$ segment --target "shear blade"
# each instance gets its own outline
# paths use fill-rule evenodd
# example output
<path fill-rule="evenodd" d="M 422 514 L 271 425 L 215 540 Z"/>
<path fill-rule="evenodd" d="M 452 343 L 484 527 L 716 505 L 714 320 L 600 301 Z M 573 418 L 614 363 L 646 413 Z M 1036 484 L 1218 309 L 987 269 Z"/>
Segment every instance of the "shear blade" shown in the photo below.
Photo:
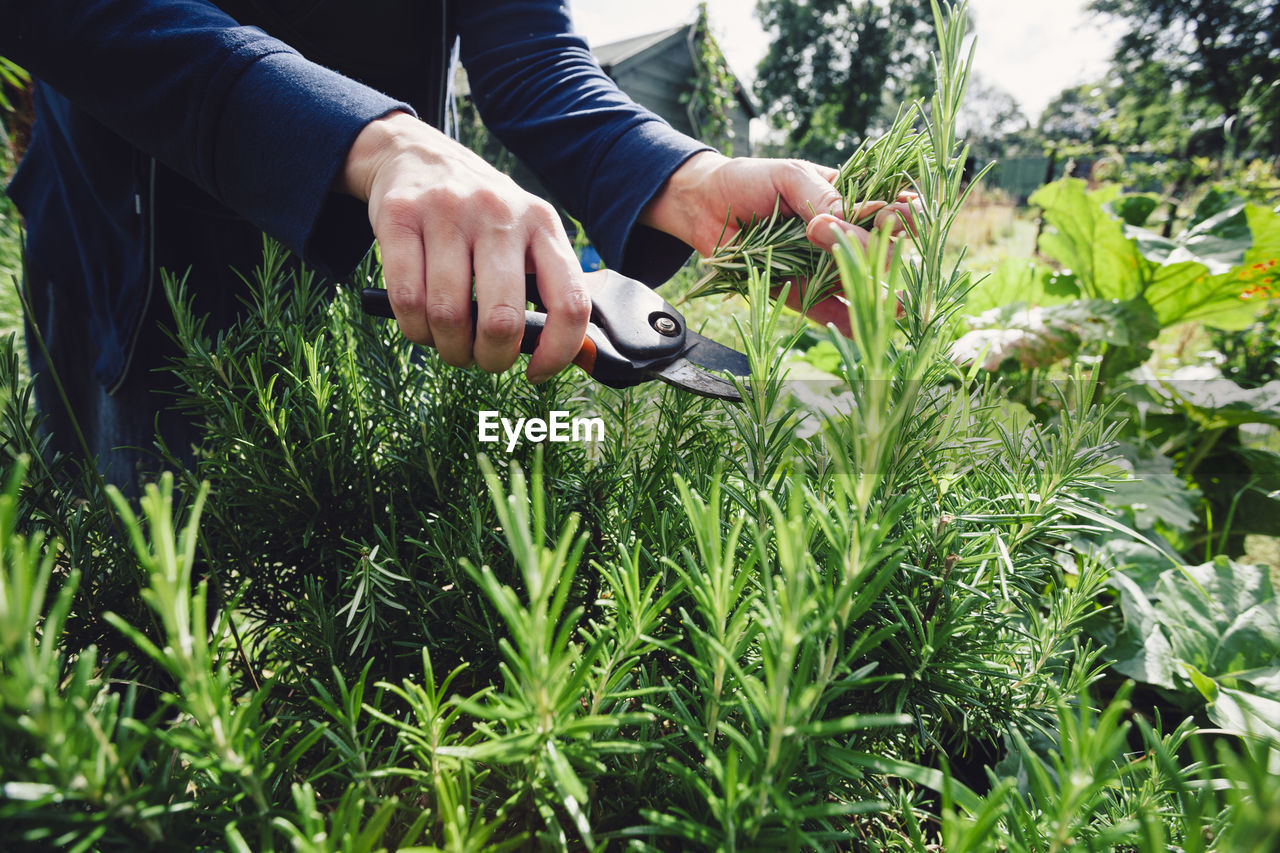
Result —
<path fill-rule="evenodd" d="M 740 402 L 742 398 L 735 384 L 711 372 L 722 372 L 745 378 L 750 375 L 749 362 L 744 354 L 718 343 L 688 329 L 686 336 L 687 347 L 682 356 L 664 367 L 654 371 L 654 375 L 667 383 L 702 396 Z"/>
<path fill-rule="evenodd" d="M 729 381 L 706 371 L 682 357 L 663 367 L 651 372 L 655 377 L 673 386 L 692 393 L 707 397 L 732 401 L 741 401 L 742 397 L 737 388 Z"/>
<path fill-rule="evenodd" d="M 687 345 L 681 355 L 695 366 L 708 371 L 729 373 L 744 379 L 751 375 L 749 361 L 745 354 L 717 342 L 691 330 L 687 330 L 685 339 Z"/>

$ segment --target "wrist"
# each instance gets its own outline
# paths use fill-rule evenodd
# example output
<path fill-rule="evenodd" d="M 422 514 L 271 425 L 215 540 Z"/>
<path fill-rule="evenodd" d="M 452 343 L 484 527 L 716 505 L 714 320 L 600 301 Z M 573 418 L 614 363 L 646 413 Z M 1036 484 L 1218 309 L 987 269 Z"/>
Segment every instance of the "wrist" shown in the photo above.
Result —
<path fill-rule="evenodd" d="M 379 167 L 401 149 L 404 141 L 421 128 L 422 122 L 404 111 L 394 111 L 367 124 L 357 136 L 347 154 L 343 168 L 335 180 L 334 189 L 363 201 L 369 201 L 374 177 Z"/>
<path fill-rule="evenodd" d="M 704 210 L 708 184 L 716 170 L 730 159 L 718 152 L 707 150 L 694 154 L 676 169 L 653 198 L 641 211 L 638 222 L 694 245 L 694 236 L 710 211 Z M 724 211 L 711 214 L 723 218 Z"/>

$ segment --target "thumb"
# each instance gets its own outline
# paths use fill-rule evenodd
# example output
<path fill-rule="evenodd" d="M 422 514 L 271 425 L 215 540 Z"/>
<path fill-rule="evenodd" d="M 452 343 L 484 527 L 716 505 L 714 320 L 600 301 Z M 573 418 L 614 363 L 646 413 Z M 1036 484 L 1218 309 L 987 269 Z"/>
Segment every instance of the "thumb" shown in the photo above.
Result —
<path fill-rule="evenodd" d="M 842 218 L 844 214 L 843 200 L 833 183 L 839 173 L 835 170 L 802 161 L 791 161 L 792 168 L 783 170 L 775 186 L 784 203 L 794 213 L 807 222 L 819 215 L 827 214 Z"/>

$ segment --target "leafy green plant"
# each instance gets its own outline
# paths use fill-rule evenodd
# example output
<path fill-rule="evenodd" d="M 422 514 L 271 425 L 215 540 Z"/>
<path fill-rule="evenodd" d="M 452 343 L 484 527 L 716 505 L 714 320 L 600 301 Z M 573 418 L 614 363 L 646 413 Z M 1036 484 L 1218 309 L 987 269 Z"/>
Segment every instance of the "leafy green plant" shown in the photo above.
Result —
<path fill-rule="evenodd" d="M 15 108 L 9 99 L 10 89 L 17 90 L 30 86 L 31 80 L 29 73 L 11 60 L 0 56 L 0 113 L 10 112 Z"/>
<path fill-rule="evenodd" d="M 1159 201 L 1146 194 L 1122 194 L 1114 184 L 1089 192 L 1083 180 L 1067 178 L 1041 188 L 1030 201 L 1042 208 L 1046 229 L 1039 240 L 1039 251 L 1056 263 L 1055 269 L 1020 260 L 1008 261 L 975 290 L 969 310 L 993 308 L 1017 303 L 1058 316 L 1070 311 L 1066 324 L 1078 332 L 1069 346 L 1054 349 L 1034 366 L 1046 366 L 1089 345 L 1095 354 L 1105 348 L 1111 374 L 1139 365 L 1150 353 L 1148 345 L 1162 329 L 1194 319 L 1222 329 L 1236 329 L 1251 323 L 1261 304 L 1277 293 L 1276 269 L 1280 259 L 1280 216 L 1270 209 L 1214 190 L 1198 204 L 1188 226 L 1172 239 L 1144 228 Z M 1047 321 L 1041 328 L 1028 330 L 1030 342 L 1059 331 Z M 977 322 L 976 329 L 993 327 L 998 317 L 989 322 Z"/>
<path fill-rule="evenodd" d="M 1265 568 L 1242 564 L 1220 557 L 1202 566 L 1168 568 L 1144 588 L 1124 573 L 1115 574 L 1112 581 L 1119 591 L 1124 628 L 1114 647 L 1115 669 L 1123 674 L 1174 693 L 1188 706 L 1207 702 L 1207 715 L 1219 727 L 1280 739 L 1276 724 L 1280 707 L 1280 606 Z"/>
<path fill-rule="evenodd" d="M 1099 714 L 1086 701 L 1074 707 L 1062 701 L 1057 708 L 1056 736 L 1047 744 L 1034 745 L 1017 737 L 1007 760 L 989 772 L 990 791 L 980 796 L 947 779 L 936 782 L 943 797 L 942 847 L 948 851 L 1063 850 L 1084 846 L 1093 850 L 1126 849 L 1151 853 L 1168 850 L 1265 850 L 1280 838 L 1274 815 L 1279 791 L 1274 774 L 1264 769 L 1277 761 L 1275 744 L 1264 741 L 1210 742 L 1186 720 L 1166 735 L 1140 715 L 1131 715 L 1129 683 Z M 1120 758 L 1135 740 L 1142 746 L 1142 756 L 1131 760 Z M 1207 757 L 1216 750 L 1217 764 Z"/>
<path fill-rule="evenodd" d="M 680 99 L 685 106 L 694 135 L 729 156 L 733 155 L 735 131 L 732 115 L 741 96 L 735 80 L 720 47 L 711 32 L 706 3 L 701 2 L 689 36 L 689 46 L 694 71 L 689 90 L 681 94 Z"/>
<path fill-rule="evenodd" d="M 1255 318 L 1249 326 L 1235 331 L 1212 329 L 1208 330 L 1214 347 L 1222 354 L 1224 361 L 1222 367 L 1223 375 L 1245 388 L 1255 388 L 1280 379 L 1280 300 L 1273 300 Z"/>
<path fill-rule="evenodd" d="M 1143 473 L 1160 477 L 1164 498 L 1148 495 L 1142 503 L 1169 505 L 1169 495 L 1196 495 L 1193 505 L 1136 526 L 1149 536 L 1163 538 L 1188 561 L 1208 559 L 1215 553 L 1242 554 L 1247 534 L 1277 535 L 1279 467 L 1270 448 L 1247 437 L 1240 427 L 1280 425 L 1271 403 L 1274 391 L 1240 388 L 1211 367 L 1198 367 L 1163 377 L 1134 373 L 1135 384 L 1119 378 L 1148 360 L 1160 331 L 1193 319 L 1229 330 L 1247 324 L 1275 291 L 1275 269 L 1280 256 L 1280 218 L 1273 210 L 1215 190 L 1204 196 L 1186 230 L 1169 239 L 1144 228 L 1159 200 L 1144 194 L 1122 194 L 1113 185 L 1089 193 L 1082 181 L 1068 179 L 1043 187 L 1032 200 L 1043 207 L 1047 227 L 1039 247 L 1057 266 L 1010 259 L 972 291 L 968 308 L 986 310 L 968 319 L 970 330 L 953 345 L 953 358 L 1019 378 L 1026 401 L 1043 417 L 1053 416 L 1052 401 L 1036 399 L 1036 377 L 1053 377 L 1052 367 L 1073 356 L 1100 358 L 1102 375 L 1121 390 L 1133 453 L 1151 462 Z M 1107 502 L 1121 510 L 1130 505 L 1122 494 Z M 1214 332 L 1223 342 L 1234 340 L 1234 332 Z"/>

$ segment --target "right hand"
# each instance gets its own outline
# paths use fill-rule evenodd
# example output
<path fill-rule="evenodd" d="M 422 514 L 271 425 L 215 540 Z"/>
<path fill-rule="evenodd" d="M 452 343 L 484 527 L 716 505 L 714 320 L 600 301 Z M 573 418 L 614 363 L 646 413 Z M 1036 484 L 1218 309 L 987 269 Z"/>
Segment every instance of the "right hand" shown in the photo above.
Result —
<path fill-rule="evenodd" d="M 526 371 L 531 382 L 543 381 L 566 367 L 579 352 L 586 333 L 590 304 L 583 273 L 559 218 L 552 205 L 528 193 L 468 149 L 406 113 L 396 112 L 370 123 L 355 140 L 337 188 L 368 203 L 370 221 L 381 248 L 383 270 L 390 303 L 402 333 L 416 343 L 434 346 L 446 362 L 459 367 L 475 363 L 488 372 L 500 372 L 510 367 L 518 356 L 525 326 L 525 274 L 533 271 L 548 320 Z M 471 312 L 473 278 L 478 315 L 473 334 Z"/>

